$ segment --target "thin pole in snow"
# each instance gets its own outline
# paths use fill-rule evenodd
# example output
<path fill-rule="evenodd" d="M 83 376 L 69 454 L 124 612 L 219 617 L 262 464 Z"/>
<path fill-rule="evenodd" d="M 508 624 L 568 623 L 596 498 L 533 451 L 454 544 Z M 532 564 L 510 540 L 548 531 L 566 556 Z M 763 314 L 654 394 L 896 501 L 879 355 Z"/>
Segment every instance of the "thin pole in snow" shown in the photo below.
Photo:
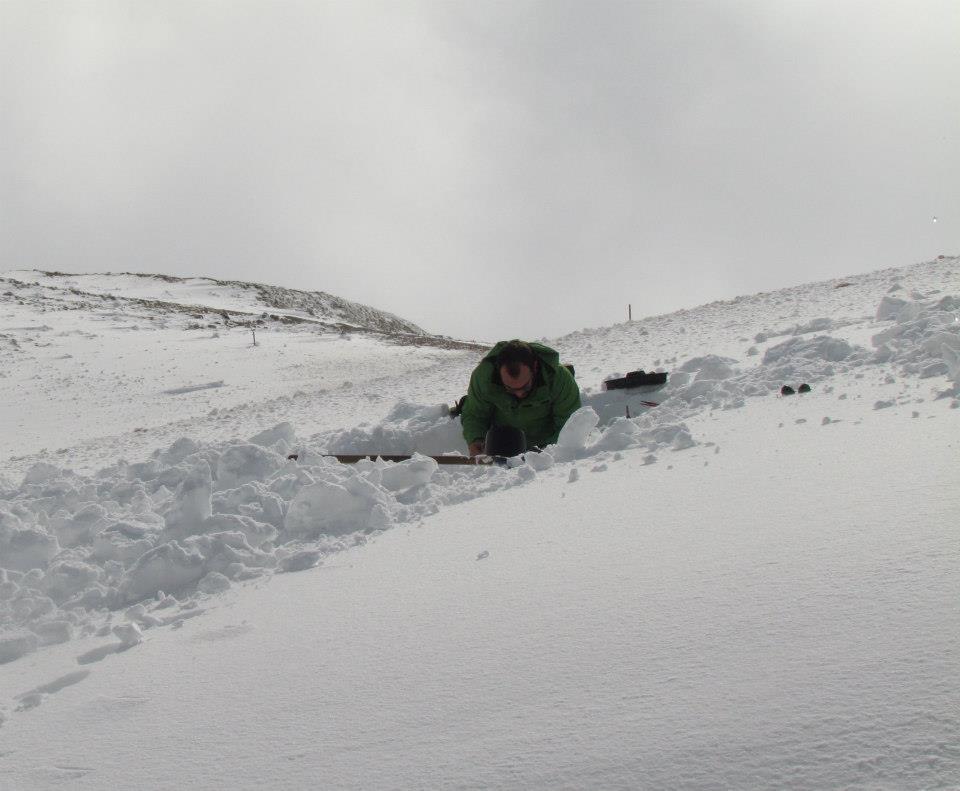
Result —
<path fill-rule="evenodd" d="M 628 321 L 632 321 L 632 304 L 628 304 Z"/>
<path fill-rule="evenodd" d="M 257 344 L 256 340 L 255 329 L 252 329 L 253 342 L 253 346 L 256 346 Z"/>

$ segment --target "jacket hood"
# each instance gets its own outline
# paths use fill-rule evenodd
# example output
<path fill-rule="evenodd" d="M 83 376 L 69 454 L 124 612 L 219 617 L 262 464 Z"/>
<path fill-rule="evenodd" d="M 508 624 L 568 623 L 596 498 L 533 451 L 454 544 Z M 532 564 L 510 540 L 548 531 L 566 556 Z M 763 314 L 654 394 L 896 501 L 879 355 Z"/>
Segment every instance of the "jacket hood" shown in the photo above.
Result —
<path fill-rule="evenodd" d="M 543 366 L 555 371 L 560 366 L 560 357 L 558 352 L 551 348 L 536 342 L 525 342 L 533 351 L 540 360 Z M 517 341 L 515 340 L 502 341 L 493 346 L 483 359 L 485 361 L 489 361 L 495 368 L 496 364 L 496 359 L 502 349 L 508 344 Z"/>

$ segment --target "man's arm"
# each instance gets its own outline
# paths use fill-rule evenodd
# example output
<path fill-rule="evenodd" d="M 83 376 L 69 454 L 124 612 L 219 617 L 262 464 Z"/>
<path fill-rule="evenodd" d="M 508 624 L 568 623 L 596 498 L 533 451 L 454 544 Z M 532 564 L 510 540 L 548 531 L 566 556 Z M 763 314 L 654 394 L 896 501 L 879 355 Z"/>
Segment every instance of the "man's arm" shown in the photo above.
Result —
<path fill-rule="evenodd" d="M 561 430 L 571 415 L 581 407 L 580 390 L 572 374 L 564 367 L 560 366 L 557 370 L 557 377 L 554 383 L 553 391 L 553 402 L 552 406 L 554 432 L 545 444 L 555 444 Z"/>
<path fill-rule="evenodd" d="M 478 453 L 482 452 L 482 444 L 492 421 L 493 404 L 485 397 L 481 383 L 481 379 L 487 372 L 488 366 L 481 365 L 476 368 L 471 376 L 467 397 L 461 414 L 462 432 L 465 440 L 470 448 L 471 455 L 475 455 L 474 450 Z"/>

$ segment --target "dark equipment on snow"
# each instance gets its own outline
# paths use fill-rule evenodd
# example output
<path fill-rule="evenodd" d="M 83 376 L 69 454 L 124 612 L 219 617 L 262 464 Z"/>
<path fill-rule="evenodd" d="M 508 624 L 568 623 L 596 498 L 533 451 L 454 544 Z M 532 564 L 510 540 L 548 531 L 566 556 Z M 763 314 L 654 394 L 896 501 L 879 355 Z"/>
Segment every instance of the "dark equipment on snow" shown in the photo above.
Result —
<path fill-rule="evenodd" d="M 807 393 L 811 391 L 811 389 L 809 385 L 805 383 L 799 385 L 798 390 L 799 393 Z"/>
<path fill-rule="evenodd" d="M 792 395 L 797 392 L 791 386 L 787 385 L 782 385 L 780 392 L 781 396 Z"/>
<path fill-rule="evenodd" d="M 510 458 L 526 452 L 527 448 L 526 438 L 523 431 L 513 426 L 491 426 L 486 435 L 484 449 L 485 455 L 501 458 Z"/>
<path fill-rule="evenodd" d="M 649 386 L 661 386 L 667 383 L 667 372 L 652 372 L 648 373 L 641 369 L 637 371 L 629 372 L 624 377 L 607 380 L 603 382 L 603 390 L 628 389 Z"/>

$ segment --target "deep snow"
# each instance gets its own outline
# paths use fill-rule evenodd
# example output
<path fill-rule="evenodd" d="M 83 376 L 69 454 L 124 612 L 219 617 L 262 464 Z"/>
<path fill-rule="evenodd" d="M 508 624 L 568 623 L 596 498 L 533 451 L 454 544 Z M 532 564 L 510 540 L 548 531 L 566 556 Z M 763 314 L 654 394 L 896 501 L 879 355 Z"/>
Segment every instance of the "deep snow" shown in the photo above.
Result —
<path fill-rule="evenodd" d="M 428 459 L 344 467 L 321 456 L 338 450 L 435 453 L 463 451 L 458 429 L 440 404 L 458 397 L 479 352 L 392 346 L 279 327 L 263 341 L 273 350 L 304 332 L 290 363 L 351 382 L 328 388 L 277 380 L 278 359 L 245 348 L 248 371 L 230 373 L 251 400 L 206 409 L 229 386 L 192 389 L 164 373 L 191 365 L 175 337 L 184 327 L 151 329 L 131 358 L 143 366 L 142 383 L 121 379 L 90 397 L 81 378 L 61 372 L 38 337 L 67 337 L 59 351 L 86 360 L 103 349 L 53 332 L 62 310 L 31 318 L 5 302 L 4 337 L 18 341 L 4 357 L 9 379 L 29 384 L 32 362 L 43 358 L 65 394 L 101 404 L 114 423 L 88 422 L 63 454 L 36 453 L 48 427 L 42 407 L 12 412 L 37 438 L 30 452 L 7 461 L 0 493 L 0 558 L 0 785 L 30 789 L 69 779 L 79 787 L 142 785 L 392 787 L 450 787 L 927 788 L 960 784 L 957 570 L 960 261 L 946 259 L 573 334 L 553 343 L 577 369 L 585 404 L 557 445 L 506 469 L 441 469 Z M 603 393 L 599 381 L 637 367 L 671 370 L 669 386 L 653 394 Z M 191 402 L 181 420 L 162 398 L 138 401 L 136 417 L 119 406 L 164 383 Z M 780 384 L 810 382 L 811 394 L 779 398 Z M 209 365 L 224 347 L 212 336 L 197 346 Z"/>

